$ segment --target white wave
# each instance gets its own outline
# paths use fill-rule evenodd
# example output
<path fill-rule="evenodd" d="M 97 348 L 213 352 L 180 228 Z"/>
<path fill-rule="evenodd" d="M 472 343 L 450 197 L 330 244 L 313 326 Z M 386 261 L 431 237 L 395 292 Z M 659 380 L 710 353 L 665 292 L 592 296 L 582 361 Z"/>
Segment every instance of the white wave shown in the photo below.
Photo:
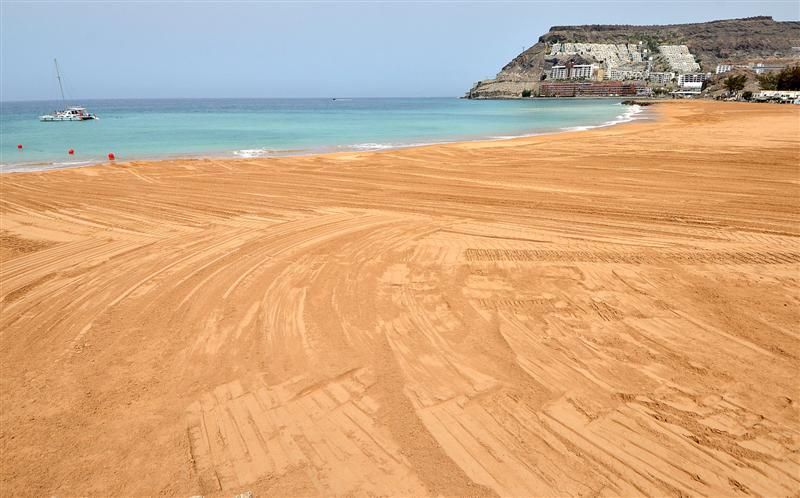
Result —
<path fill-rule="evenodd" d="M 525 138 L 544 135 L 548 134 L 547 130 L 539 132 L 526 133 L 515 135 L 506 135 L 488 136 L 487 139 L 492 140 L 508 140 L 521 138 Z"/>
<path fill-rule="evenodd" d="M 1 164 L 0 165 L 0 173 L 17 173 L 43 171 L 57 169 L 75 168 L 98 163 L 100 161 L 67 161 L 65 162 L 37 163 Z"/>
<path fill-rule="evenodd" d="M 617 115 L 615 119 L 605 122 L 599 125 L 588 126 L 590 125 L 561 128 L 564 131 L 584 131 L 592 129 L 601 128 L 633 121 L 637 119 L 637 115 L 643 112 L 642 106 L 638 105 L 630 105 L 626 111 L 619 115 Z"/>
<path fill-rule="evenodd" d="M 495 136 L 489 136 L 488 138 L 492 140 L 507 140 L 511 139 L 520 138 L 529 135 L 499 135 Z"/>
<path fill-rule="evenodd" d="M 617 116 L 617 120 L 608 123 L 612 124 L 616 124 L 622 122 L 629 122 L 637 119 L 637 115 L 643 112 L 644 110 L 641 105 L 635 104 L 630 106 L 623 114 Z"/>
<path fill-rule="evenodd" d="M 549 134 L 553 132 L 542 131 L 533 133 L 525 133 L 517 135 L 504 135 L 490 136 L 482 138 L 445 140 L 433 142 L 401 143 L 378 143 L 370 142 L 335 146 L 332 150 L 351 151 L 361 151 L 365 152 L 444 144 L 463 141 L 486 140 L 504 140 Z M 0 173 L 31 172 L 64 168 L 72 168 L 101 163 L 106 161 L 98 159 L 99 160 L 43 163 L 24 163 L 0 164 Z M 233 151 L 232 154 L 241 158 L 254 158 L 270 156 L 294 155 L 301 153 L 330 152 L 332 148 L 301 150 L 289 149 L 285 150 L 277 149 L 259 148 L 257 149 L 242 149 Z M 645 110 L 639 105 L 631 105 L 614 119 L 598 125 L 589 125 L 561 128 L 561 131 L 582 131 L 634 121 Z"/>
<path fill-rule="evenodd" d="M 400 147 L 400 144 L 380 143 L 359 143 L 361 144 L 356 144 L 341 146 L 342 148 L 360 151 L 365 151 L 382 150 Z"/>
<path fill-rule="evenodd" d="M 239 157 L 244 158 L 251 158 L 264 157 L 269 155 L 274 152 L 270 149 L 262 148 L 260 149 L 244 149 L 233 151 L 233 154 Z"/>
<path fill-rule="evenodd" d="M 90 164 L 93 162 L 91 161 L 69 161 L 67 162 L 63 162 L 53 163 L 51 164 L 55 167 L 61 167 L 78 166 L 83 165 Z"/>
<path fill-rule="evenodd" d="M 436 142 L 404 143 L 365 143 L 337 146 L 338 149 L 361 151 L 372 151 L 403 148 L 450 143 L 454 141 L 440 141 Z M 584 131 L 592 129 L 606 127 L 633 121 L 637 119 L 637 115 L 643 112 L 642 106 L 638 105 L 631 105 L 621 114 L 617 115 L 614 119 L 598 125 L 585 125 L 562 128 L 561 131 Z M 515 135 L 501 135 L 489 136 L 485 138 L 480 138 L 477 140 L 505 140 L 537 136 L 549 133 L 545 131 L 540 132 L 526 133 Z M 462 141 L 472 141 L 469 138 Z"/>
<path fill-rule="evenodd" d="M 392 149 L 399 149 L 444 144 L 454 142 L 452 141 L 437 141 L 433 142 L 419 142 L 397 143 L 364 143 L 341 145 L 336 146 L 336 149 L 346 151 L 376 151 Z"/>

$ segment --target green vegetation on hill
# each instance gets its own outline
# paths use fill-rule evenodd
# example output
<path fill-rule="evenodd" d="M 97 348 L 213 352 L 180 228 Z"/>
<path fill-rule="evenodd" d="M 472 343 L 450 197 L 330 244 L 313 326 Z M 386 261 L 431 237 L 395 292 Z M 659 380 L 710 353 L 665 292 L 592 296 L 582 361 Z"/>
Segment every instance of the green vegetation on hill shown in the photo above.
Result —
<path fill-rule="evenodd" d="M 800 90 L 800 65 L 785 67 L 782 71 L 763 74 L 757 77 L 761 88 L 765 90 Z"/>
<path fill-rule="evenodd" d="M 732 93 L 737 92 L 743 90 L 747 81 L 747 75 L 743 74 L 733 75 L 726 78 L 723 83 L 725 87 L 728 91 Z"/>

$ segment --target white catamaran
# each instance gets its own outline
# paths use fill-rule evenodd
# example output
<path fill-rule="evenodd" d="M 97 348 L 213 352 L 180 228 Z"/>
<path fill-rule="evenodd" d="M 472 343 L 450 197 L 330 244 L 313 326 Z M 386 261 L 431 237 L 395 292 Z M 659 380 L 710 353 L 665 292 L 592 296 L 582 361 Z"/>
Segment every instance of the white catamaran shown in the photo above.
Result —
<path fill-rule="evenodd" d="M 65 107 L 65 109 L 60 111 L 55 111 L 51 114 L 43 115 L 39 117 L 40 121 L 82 121 L 100 119 L 94 114 L 90 113 L 83 107 Z M 54 59 L 55 68 L 60 90 L 62 103 L 65 103 L 65 99 L 59 67 L 56 59 Z"/>

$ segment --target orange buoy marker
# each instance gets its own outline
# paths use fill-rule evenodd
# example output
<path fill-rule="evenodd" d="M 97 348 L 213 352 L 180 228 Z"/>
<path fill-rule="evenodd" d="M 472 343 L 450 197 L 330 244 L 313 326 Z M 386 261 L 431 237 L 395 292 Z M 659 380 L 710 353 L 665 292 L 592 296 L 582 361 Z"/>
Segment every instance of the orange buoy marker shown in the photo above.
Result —
<path fill-rule="evenodd" d="M 108 155 L 108 159 L 111 160 L 115 160 L 115 154 L 113 153 L 109 153 Z"/>
<path fill-rule="evenodd" d="M 69 149 L 68 152 L 69 155 L 73 155 L 74 153 L 74 149 Z"/>
<path fill-rule="evenodd" d="M 23 148 L 22 144 L 18 144 L 17 146 L 18 147 L 16 148 L 21 150 Z"/>

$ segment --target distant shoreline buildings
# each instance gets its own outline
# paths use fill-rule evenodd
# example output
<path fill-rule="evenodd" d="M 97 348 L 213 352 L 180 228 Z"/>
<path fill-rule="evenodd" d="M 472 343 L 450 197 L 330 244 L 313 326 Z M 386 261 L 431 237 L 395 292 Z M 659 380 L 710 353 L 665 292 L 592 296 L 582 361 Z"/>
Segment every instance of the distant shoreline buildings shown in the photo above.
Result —
<path fill-rule="evenodd" d="M 643 42 L 623 44 L 580 43 L 554 43 L 550 48 L 549 57 L 555 62 L 546 74 L 542 87 L 541 95 L 549 95 L 556 93 L 570 93 L 593 94 L 607 91 L 622 95 L 635 95 L 637 91 L 631 90 L 631 86 L 609 85 L 558 85 L 553 83 L 569 80 L 580 80 L 586 82 L 633 81 L 638 82 L 635 87 L 664 87 L 676 85 L 677 91 L 683 94 L 699 92 L 703 84 L 712 74 L 700 72 L 700 67 L 686 45 L 658 45 L 655 51 Z M 724 67 L 716 71 L 730 69 Z M 567 59 L 564 63 L 557 62 Z"/>
<path fill-rule="evenodd" d="M 639 26 L 627 25 L 576 25 L 554 26 L 533 45 L 524 49 L 493 77 L 476 82 L 464 97 L 469 98 L 515 98 L 542 95 L 542 84 L 563 82 L 594 84 L 611 81 L 633 82 L 649 88 L 657 96 L 670 95 L 681 96 L 707 92 L 718 94 L 727 75 L 749 73 L 749 80 L 755 80 L 755 76 L 781 70 L 800 61 L 800 48 L 796 40 L 800 39 L 800 24 L 795 21 L 775 21 L 770 17 L 761 16 L 743 19 L 728 19 L 699 23 Z"/>
<path fill-rule="evenodd" d="M 550 82 L 544 81 L 541 86 L 541 97 L 566 97 L 589 96 L 650 96 L 650 89 L 639 82 L 611 81 L 596 82 L 588 81 L 552 81 Z"/>
<path fill-rule="evenodd" d="M 545 74 L 540 93 L 544 96 L 591 95 L 641 95 L 647 92 L 643 88 L 669 88 L 670 93 L 681 96 L 700 95 L 705 82 L 712 77 L 712 72 L 702 72 L 694 56 L 686 45 L 658 45 L 655 51 L 642 42 L 623 44 L 579 43 L 557 43 L 551 45 L 548 57 L 554 64 Z M 757 74 L 782 70 L 784 65 L 758 63 L 744 66 L 722 63 L 717 65 L 714 74 L 723 74 L 740 67 L 752 70 Z M 636 82 L 632 85 L 602 84 L 607 82 Z"/>

